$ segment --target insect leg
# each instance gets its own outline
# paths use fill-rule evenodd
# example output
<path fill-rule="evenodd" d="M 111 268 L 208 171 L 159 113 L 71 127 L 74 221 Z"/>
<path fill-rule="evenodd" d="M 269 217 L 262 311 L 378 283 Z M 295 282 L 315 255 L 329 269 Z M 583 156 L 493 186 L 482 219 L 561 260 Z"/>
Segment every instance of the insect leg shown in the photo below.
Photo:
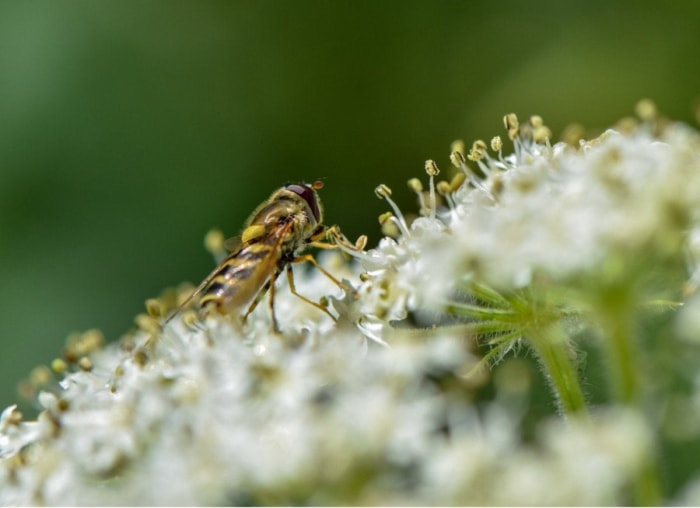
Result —
<path fill-rule="evenodd" d="M 273 324 L 273 329 L 275 333 L 280 333 L 280 331 L 276 317 L 275 312 L 274 302 L 275 292 L 275 282 L 277 278 L 281 272 L 276 270 L 274 275 L 271 279 L 269 285 L 269 302 L 272 322 Z"/>
<path fill-rule="evenodd" d="M 357 296 L 356 291 L 351 287 L 345 284 L 337 279 L 320 265 L 314 257 L 310 254 L 306 254 L 297 257 L 290 262 L 295 263 L 310 262 L 317 269 L 336 285 L 340 288 L 347 292 L 349 292 L 355 296 Z"/>
<path fill-rule="evenodd" d="M 339 249 L 347 254 L 362 253 L 367 242 L 367 237 L 363 234 L 354 245 L 341 233 L 337 225 L 329 227 L 325 227 L 313 235 L 309 240 L 308 245 L 320 249 Z"/>
<path fill-rule="evenodd" d="M 286 272 L 290 290 L 291 293 L 306 302 L 322 311 L 332 318 L 335 321 L 337 321 L 336 317 L 324 306 L 318 303 L 313 301 L 297 292 L 294 281 L 292 268 L 291 265 L 286 265 Z M 297 262 L 297 258 L 291 262 Z"/>
<path fill-rule="evenodd" d="M 275 332 L 279 333 L 279 329 L 276 318 L 274 308 L 274 283 L 281 272 L 277 270 L 274 275 L 265 283 L 252 302 L 245 313 L 242 317 L 242 322 L 245 323 L 248 317 L 254 310 L 260 302 L 269 289 L 270 292 L 270 303 L 273 326 Z"/>
<path fill-rule="evenodd" d="M 252 313 L 259 303 L 265 293 L 268 289 L 270 285 L 270 281 L 268 280 L 250 305 L 245 313 L 242 317 L 243 324 L 247 319 L 248 315 Z"/>

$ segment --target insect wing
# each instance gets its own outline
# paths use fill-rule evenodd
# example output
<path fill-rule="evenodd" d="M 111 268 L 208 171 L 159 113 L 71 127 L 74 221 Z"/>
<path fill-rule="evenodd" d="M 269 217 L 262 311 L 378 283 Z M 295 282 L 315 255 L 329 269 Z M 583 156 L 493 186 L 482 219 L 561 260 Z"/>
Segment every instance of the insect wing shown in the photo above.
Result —
<path fill-rule="evenodd" d="M 222 265 L 220 263 L 193 291 L 165 320 L 164 325 L 171 321 L 186 305 L 204 289 L 209 285 L 220 269 Z"/>
<path fill-rule="evenodd" d="M 207 276 L 193 291 L 165 320 L 164 325 L 169 322 L 199 294 L 209 286 L 217 275 L 221 272 L 221 270 L 240 254 L 244 247 L 241 243 L 241 236 L 235 236 L 224 241 L 224 246 L 232 252 L 207 275 Z"/>
<path fill-rule="evenodd" d="M 202 307 L 215 306 L 224 314 L 240 311 L 258 297 L 269 281 L 274 281 L 277 275 L 278 264 L 282 255 L 283 244 L 289 233 L 291 222 L 271 229 L 269 233 L 256 238 L 256 242 L 244 242 L 237 251 L 233 253 L 224 261 L 210 279 L 209 284 L 201 301 Z"/>
<path fill-rule="evenodd" d="M 224 245 L 225 249 L 231 253 L 239 249 L 242 243 L 242 237 L 239 235 L 234 237 L 229 238 L 224 241 Z"/>

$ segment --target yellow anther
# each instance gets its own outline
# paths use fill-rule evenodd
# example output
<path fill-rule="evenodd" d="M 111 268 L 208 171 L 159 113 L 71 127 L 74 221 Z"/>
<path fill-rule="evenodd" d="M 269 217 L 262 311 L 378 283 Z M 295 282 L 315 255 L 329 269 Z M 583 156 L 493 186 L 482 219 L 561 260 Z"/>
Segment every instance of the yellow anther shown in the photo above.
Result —
<path fill-rule="evenodd" d="M 224 243 L 225 241 L 225 237 L 222 231 L 218 229 L 213 229 L 208 231 L 204 239 L 204 245 L 206 250 L 215 256 L 224 251 L 225 251 Z"/>
<path fill-rule="evenodd" d="M 450 192 L 452 193 L 454 192 L 462 186 L 466 179 L 466 174 L 463 172 L 459 172 L 454 175 L 454 176 L 450 182 Z"/>
<path fill-rule="evenodd" d="M 439 170 L 436 164 L 433 160 L 427 160 L 425 163 L 425 167 L 426 173 L 430 176 L 435 176 L 439 174 Z"/>
<path fill-rule="evenodd" d="M 502 149 L 503 145 L 503 144 L 502 140 L 500 136 L 494 136 L 491 140 L 490 145 L 492 150 L 496 152 L 498 152 Z"/>
<path fill-rule="evenodd" d="M 59 398 L 57 402 L 57 408 L 60 412 L 64 412 L 68 410 L 70 406 L 70 405 L 69 401 L 63 398 Z"/>
<path fill-rule="evenodd" d="M 51 371 L 44 365 L 40 365 L 32 370 L 30 374 L 30 381 L 34 387 L 38 387 L 45 386 L 51 381 L 52 377 Z"/>
<path fill-rule="evenodd" d="M 465 159 L 463 153 L 458 151 L 453 151 L 450 156 L 450 160 L 451 162 L 456 168 L 461 169 L 462 167 L 465 163 Z"/>
<path fill-rule="evenodd" d="M 504 116 L 503 119 L 506 130 L 510 131 L 511 129 L 515 129 L 519 128 L 519 122 L 516 114 L 514 113 L 509 113 Z"/>
<path fill-rule="evenodd" d="M 357 238 L 357 239 L 354 245 L 356 249 L 360 250 L 364 250 L 367 244 L 368 240 L 367 236 L 366 235 L 362 235 Z"/>
<path fill-rule="evenodd" d="M 639 122 L 636 118 L 627 116 L 620 119 L 615 123 L 615 130 L 623 134 L 629 134 L 635 132 L 639 126 Z M 594 140 L 589 141 L 591 144 Z"/>
<path fill-rule="evenodd" d="M 147 353 L 141 347 L 133 352 L 132 358 L 135 363 L 140 366 L 145 366 L 148 362 L 149 358 Z"/>
<path fill-rule="evenodd" d="M 383 226 L 386 222 L 390 220 L 390 219 L 395 216 L 390 212 L 386 212 L 381 214 L 378 218 L 379 224 Z"/>
<path fill-rule="evenodd" d="M 84 371 L 91 371 L 93 367 L 91 360 L 86 356 L 83 357 L 82 356 L 78 362 L 78 364 L 79 368 Z"/>
<path fill-rule="evenodd" d="M 476 140 L 472 145 L 467 158 L 472 161 L 480 161 L 485 157 L 486 153 L 487 147 L 486 143 L 482 140 Z"/>
<path fill-rule="evenodd" d="M 581 140 L 585 138 L 585 128 L 580 124 L 576 123 L 572 123 L 565 127 L 561 134 L 561 140 L 569 145 L 574 147 L 578 147 Z"/>
<path fill-rule="evenodd" d="M 423 191 L 423 186 L 421 181 L 417 178 L 411 178 L 408 182 L 408 187 L 415 192 L 419 193 Z"/>
<path fill-rule="evenodd" d="M 20 424 L 22 420 L 23 416 L 22 413 L 15 408 L 13 408 L 5 421 L 6 424 L 16 426 Z"/>
<path fill-rule="evenodd" d="M 139 329 L 149 333 L 156 334 L 160 332 L 161 328 L 160 324 L 157 319 L 147 314 L 139 313 L 134 319 L 135 323 Z"/>
<path fill-rule="evenodd" d="M 17 386 L 17 390 L 20 397 L 25 400 L 29 401 L 33 401 L 37 394 L 36 388 L 32 385 L 30 381 L 25 379 L 19 382 Z"/>
<path fill-rule="evenodd" d="M 194 311 L 187 311 L 182 314 L 182 321 L 187 328 L 194 331 L 198 329 L 197 323 L 198 319 L 197 313 Z"/>
<path fill-rule="evenodd" d="M 385 199 L 391 196 L 392 193 L 390 188 L 384 184 L 381 184 L 375 188 L 375 194 L 381 199 Z"/>
<path fill-rule="evenodd" d="M 457 152 L 463 155 L 465 152 L 465 145 L 463 141 L 461 140 L 456 140 L 454 141 L 453 141 L 450 147 L 450 152 L 452 153 Z"/>
<path fill-rule="evenodd" d="M 157 318 L 162 317 L 163 313 L 163 308 L 161 303 L 158 299 L 150 298 L 145 301 L 145 306 L 147 313 L 150 317 Z"/>
<path fill-rule="evenodd" d="M 400 236 L 400 229 L 398 228 L 396 219 L 394 215 L 390 212 L 385 212 L 378 217 L 379 223 L 381 226 L 381 230 L 384 235 L 389 237 L 396 238 Z"/>
<path fill-rule="evenodd" d="M 504 125 L 508 132 L 509 139 L 514 140 L 519 134 L 519 122 L 516 113 L 509 113 L 503 117 Z"/>
<path fill-rule="evenodd" d="M 451 193 L 451 187 L 449 182 L 443 180 L 443 181 L 438 182 L 436 185 L 436 189 L 439 194 L 443 196 L 447 195 Z"/>
<path fill-rule="evenodd" d="M 67 341 L 66 351 L 71 355 L 75 358 L 68 361 L 74 361 L 79 357 L 87 354 L 100 348 L 105 340 L 101 331 L 97 329 L 90 329 L 81 334 L 71 334 Z"/>
<path fill-rule="evenodd" d="M 67 366 L 66 362 L 62 359 L 58 358 L 55 358 L 51 363 L 51 370 L 55 373 L 59 375 L 60 375 L 64 374 L 67 370 Z"/>
<path fill-rule="evenodd" d="M 635 106 L 635 112 L 639 118 L 643 121 L 649 121 L 653 120 L 657 118 L 658 114 L 657 108 L 655 104 L 652 100 L 647 98 L 639 101 Z"/>
<path fill-rule="evenodd" d="M 550 129 L 547 126 L 541 125 L 533 129 L 532 137 L 535 142 L 543 142 L 551 138 L 552 134 Z"/>
<path fill-rule="evenodd" d="M 532 127 L 536 129 L 541 126 L 543 125 L 543 120 L 541 116 L 537 115 L 532 115 L 529 120 L 529 122 Z"/>
<path fill-rule="evenodd" d="M 388 220 L 381 224 L 381 231 L 385 236 L 393 238 L 397 238 L 401 236 L 401 231 L 394 220 Z"/>

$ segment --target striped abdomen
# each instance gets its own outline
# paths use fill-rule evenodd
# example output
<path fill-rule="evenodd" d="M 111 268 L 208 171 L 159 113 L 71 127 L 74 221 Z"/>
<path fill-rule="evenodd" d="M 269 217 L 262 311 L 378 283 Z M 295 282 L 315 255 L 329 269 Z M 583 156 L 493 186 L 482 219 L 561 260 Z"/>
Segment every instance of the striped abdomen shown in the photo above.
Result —
<path fill-rule="evenodd" d="M 223 261 L 206 288 L 200 301 L 201 311 L 206 314 L 213 309 L 224 315 L 232 312 L 239 311 L 250 304 L 270 279 L 275 277 L 278 263 L 281 258 L 282 252 L 279 248 L 280 238 L 275 235 L 270 235 L 254 243 L 244 244 Z"/>

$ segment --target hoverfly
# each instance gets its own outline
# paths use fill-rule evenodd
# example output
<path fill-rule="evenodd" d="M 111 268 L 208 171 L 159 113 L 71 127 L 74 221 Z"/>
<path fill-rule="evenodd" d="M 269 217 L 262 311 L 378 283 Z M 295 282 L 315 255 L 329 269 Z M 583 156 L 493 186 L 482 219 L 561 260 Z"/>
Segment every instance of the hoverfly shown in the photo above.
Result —
<path fill-rule="evenodd" d="M 165 325 L 193 298 L 201 292 L 199 317 L 204 318 L 214 312 L 224 315 L 239 313 L 247 307 L 242 317 L 243 323 L 266 293 L 270 292 L 270 305 L 274 330 L 279 331 L 274 309 L 275 281 L 282 272 L 286 271 L 291 293 L 336 319 L 326 307 L 298 293 L 295 286 L 291 264 L 309 262 L 343 290 L 351 290 L 320 266 L 311 254 L 299 254 L 308 246 L 327 249 L 337 246 L 320 240 L 331 233 L 339 241 L 342 237 L 336 227 L 329 228 L 323 225 L 323 211 L 317 191 L 323 187 L 323 182 L 317 181 L 311 184 L 298 183 L 285 185 L 273 193 L 268 200 L 261 204 L 248 219 L 241 235 L 227 240 L 225 244 L 230 253 L 199 285 L 188 297 L 166 320 Z"/>

